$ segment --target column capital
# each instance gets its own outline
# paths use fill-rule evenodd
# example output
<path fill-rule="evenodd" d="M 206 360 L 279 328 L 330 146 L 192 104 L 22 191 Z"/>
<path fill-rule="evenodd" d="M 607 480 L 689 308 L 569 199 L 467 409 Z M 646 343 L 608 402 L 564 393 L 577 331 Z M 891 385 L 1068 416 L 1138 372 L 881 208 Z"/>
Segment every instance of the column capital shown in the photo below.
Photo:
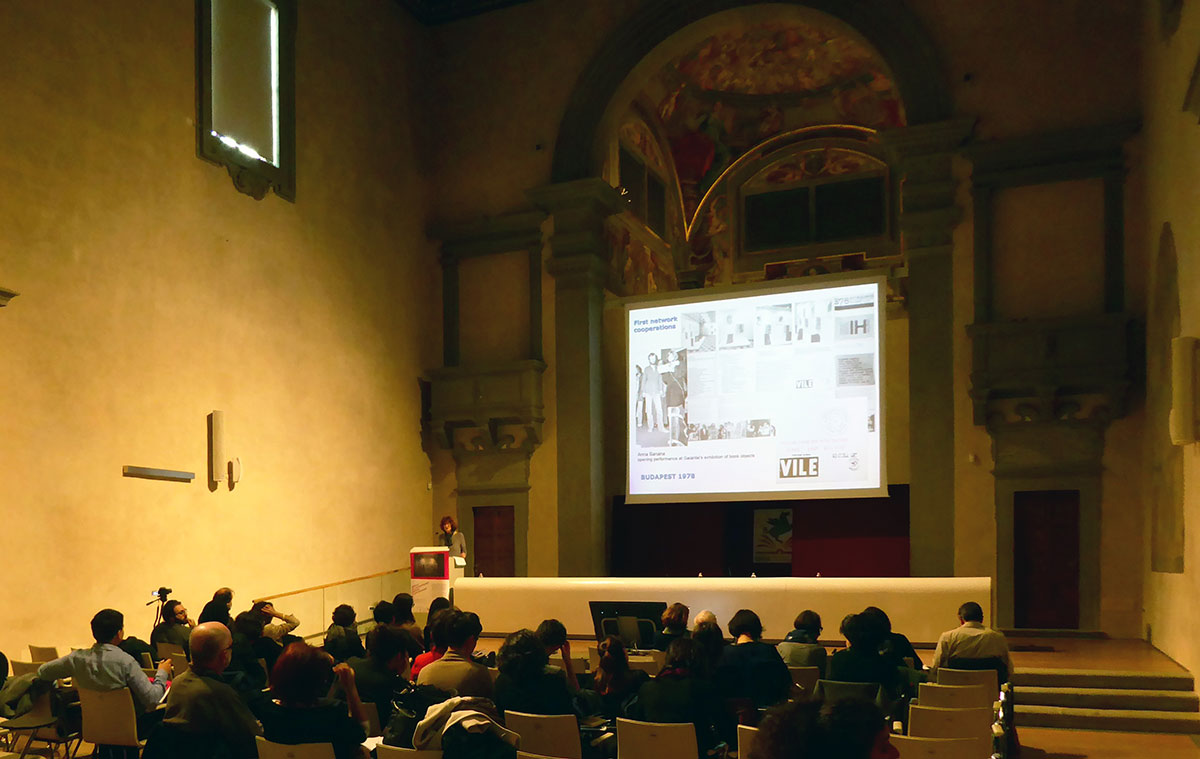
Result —
<path fill-rule="evenodd" d="M 976 116 L 960 116 L 948 120 L 921 124 L 883 131 L 879 135 L 882 142 L 902 159 L 911 157 L 942 153 L 953 152 L 963 145 L 971 135 L 977 120 Z"/>
<path fill-rule="evenodd" d="M 527 191 L 527 196 L 534 205 L 550 214 L 553 220 L 553 228 L 550 235 L 551 255 L 556 258 L 565 256 L 590 255 L 607 261 L 610 253 L 604 232 L 604 219 L 626 209 L 627 204 L 618 191 L 602 179 L 595 177 L 545 186 Z"/>
<path fill-rule="evenodd" d="M 547 271 L 555 278 L 557 288 L 580 288 L 591 286 L 598 288 L 604 287 L 607 278 L 608 268 L 606 262 L 596 255 L 578 254 L 566 256 L 553 256 L 546 263 Z"/>

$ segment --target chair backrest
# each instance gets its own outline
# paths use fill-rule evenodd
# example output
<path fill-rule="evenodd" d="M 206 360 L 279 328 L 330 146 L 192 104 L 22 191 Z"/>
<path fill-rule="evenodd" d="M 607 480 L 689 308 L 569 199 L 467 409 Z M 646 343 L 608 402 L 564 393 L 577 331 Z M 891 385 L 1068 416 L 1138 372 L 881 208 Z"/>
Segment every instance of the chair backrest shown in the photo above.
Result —
<path fill-rule="evenodd" d="M 739 757 L 750 756 L 753 748 L 754 742 L 757 738 L 758 728 L 752 726 L 739 724 L 737 727 L 737 749 Z"/>
<path fill-rule="evenodd" d="M 882 703 L 882 686 L 876 683 L 858 683 L 819 679 L 816 684 L 814 691 L 814 698 L 825 703 L 831 703 L 844 700 L 864 700 Z"/>
<path fill-rule="evenodd" d="M 332 744 L 328 743 L 288 744 L 281 744 L 268 741 L 261 736 L 256 736 L 256 741 L 259 759 L 336 759 Z"/>
<path fill-rule="evenodd" d="M 544 755 L 531 753 L 523 751 L 518 751 L 516 755 L 518 759 L 566 759 L 562 757 L 551 757 Z"/>
<path fill-rule="evenodd" d="M 383 731 L 380 720 L 377 704 L 372 701 L 363 701 L 362 703 L 368 724 L 368 737 L 383 736 Z"/>
<path fill-rule="evenodd" d="M 990 692 L 986 685 L 947 685 L 928 683 L 919 683 L 918 703 L 923 706 L 928 706 L 952 708 L 968 708 L 991 707 L 995 701 L 995 694 Z"/>
<path fill-rule="evenodd" d="M 140 659 L 142 667 L 148 669 L 156 669 L 155 664 L 149 652 L 144 651 L 140 653 Z"/>
<path fill-rule="evenodd" d="M 980 753 L 980 745 L 978 739 L 956 739 L 932 738 L 892 735 L 890 741 L 898 749 L 900 759 L 986 759 L 988 754 Z"/>
<path fill-rule="evenodd" d="M 595 672 L 598 668 L 600 658 L 597 645 L 588 645 L 588 671 Z"/>
<path fill-rule="evenodd" d="M 378 759 L 442 759 L 442 750 L 420 750 L 389 746 L 381 744 L 375 748 Z"/>
<path fill-rule="evenodd" d="M 136 715 L 130 690 L 126 688 L 109 691 L 97 691 L 79 687 L 78 691 L 82 716 L 82 737 L 87 743 L 123 746 L 138 746 Z"/>
<path fill-rule="evenodd" d="M 578 722 L 575 715 L 537 715 L 511 711 L 505 711 L 505 726 L 520 736 L 520 748 L 527 752 L 566 759 L 581 759 L 582 753 Z"/>
<path fill-rule="evenodd" d="M 992 732 L 991 727 L 994 721 L 993 711 L 989 708 L 949 708 L 918 705 L 910 706 L 908 735 L 916 737 L 943 738 L 972 738 L 987 741 L 987 746 L 991 745 Z"/>
<path fill-rule="evenodd" d="M 160 659 L 164 659 L 168 658 L 174 654 L 182 655 L 186 657 L 184 650 L 181 645 L 167 642 L 160 642 L 156 644 L 156 651 L 157 655 Z"/>
<path fill-rule="evenodd" d="M 172 676 L 177 677 L 188 671 L 190 665 L 185 655 L 181 652 L 175 653 L 170 653 L 170 658 L 172 665 Z"/>
<path fill-rule="evenodd" d="M 669 724 L 644 722 L 619 718 L 617 720 L 618 759 L 694 759 L 698 754 L 697 742 L 694 726 L 689 723 Z"/>
<path fill-rule="evenodd" d="M 24 662 L 13 659 L 10 663 L 13 677 L 18 677 L 27 674 L 36 674 L 40 666 L 39 662 Z"/>
<path fill-rule="evenodd" d="M 992 695 L 993 700 L 999 692 L 999 679 L 996 670 L 988 669 L 971 670 L 950 668 L 938 668 L 937 673 L 937 685 L 984 685 Z"/>
<path fill-rule="evenodd" d="M 59 658 L 58 652 L 56 647 L 42 647 L 29 645 L 29 649 L 31 656 L 31 661 L 37 663 L 42 663 L 55 660 Z"/>
<path fill-rule="evenodd" d="M 789 666 L 788 668 L 794 684 L 802 690 L 801 698 L 806 700 L 812 698 L 818 681 L 822 676 L 821 668 L 816 666 L 793 667 Z"/>

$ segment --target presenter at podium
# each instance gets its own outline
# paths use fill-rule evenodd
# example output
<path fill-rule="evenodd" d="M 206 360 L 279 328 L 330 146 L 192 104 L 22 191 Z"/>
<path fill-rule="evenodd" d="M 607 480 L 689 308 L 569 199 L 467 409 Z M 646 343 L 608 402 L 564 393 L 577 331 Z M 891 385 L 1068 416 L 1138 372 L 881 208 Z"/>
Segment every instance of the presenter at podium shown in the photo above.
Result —
<path fill-rule="evenodd" d="M 440 523 L 440 532 L 437 537 L 441 545 L 447 547 L 451 556 L 466 557 L 466 547 L 465 536 L 458 530 L 456 520 L 448 515 L 443 517 Z"/>

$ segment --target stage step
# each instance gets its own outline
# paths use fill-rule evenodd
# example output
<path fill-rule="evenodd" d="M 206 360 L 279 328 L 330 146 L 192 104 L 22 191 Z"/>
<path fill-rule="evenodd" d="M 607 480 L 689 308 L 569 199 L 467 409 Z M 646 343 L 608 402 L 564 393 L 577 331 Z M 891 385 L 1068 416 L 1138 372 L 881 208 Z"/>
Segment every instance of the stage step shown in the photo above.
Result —
<path fill-rule="evenodd" d="M 1073 688 L 1164 691 L 1192 691 L 1194 687 L 1193 676 L 1185 671 L 1173 672 L 1156 672 L 1109 670 L 1091 670 L 1048 668 L 1022 668 L 1013 673 L 1012 682 L 1019 690 L 1021 686 L 1052 688 Z M 1017 703 L 1021 703 L 1018 696 Z"/>
<path fill-rule="evenodd" d="M 1017 686 L 1013 689 L 1017 706 L 1047 706 L 1103 710 L 1144 710 L 1170 712 L 1200 712 L 1200 700 L 1194 692 L 1174 690 L 1123 689 L 1053 687 Z"/>
<path fill-rule="evenodd" d="M 1113 709 L 1093 709 L 1032 705 L 1026 706 L 1018 702 L 1015 707 L 1015 720 L 1018 727 L 1044 727 L 1131 732 L 1180 733 L 1195 734 L 1200 733 L 1200 714 L 1172 711 Z"/>

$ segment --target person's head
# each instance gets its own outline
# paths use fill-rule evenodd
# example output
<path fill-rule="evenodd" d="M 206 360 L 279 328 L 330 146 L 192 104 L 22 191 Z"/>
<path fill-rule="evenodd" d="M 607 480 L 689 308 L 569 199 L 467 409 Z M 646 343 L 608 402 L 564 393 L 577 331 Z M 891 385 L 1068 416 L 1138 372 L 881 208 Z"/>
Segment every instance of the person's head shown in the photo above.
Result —
<path fill-rule="evenodd" d="M 405 631 L 400 629 L 385 626 L 376 630 L 371 636 L 371 645 L 370 655 L 377 663 L 395 674 L 403 675 L 409 669 L 411 636 Z"/>
<path fill-rule="evenodd" d="M 389 602 L 385 600 L 381 600 L 373 607 L 373 619 L 379 625 L 385 625 L 392 624 L 395 619 L 395 607 Z"/>
<path fill-rule="evenodd" d="M 531 680 L 540 674 L 549 660 L 546 648 L 535 632 L 525 629 L 521 629 L 507 636 L 498 652 L 497 665 L 500 672 L 517 681 Z"/>
<path fill-rule="evenodd" d="M 567 632 L 565 627 L 558 619 L 547 619 L 540 623 L 535 634 L 538 639 L 542 644 L 548 654 L 558 650 L 567 642 Z"/>
<path fill-rule="evenodd" d="M 794 622 L 794 628 L 807 634 L 810 639 L 815 642 L 818 638 L 823 628 L 820 616 L 817 612 L 810 610 L 803 610 L 796 618 Z"/>
<path fill-rule="evenodd" d="M 274 610 L 272 602 L 267 600 L 260 600 L 253 603 L 250 611 L 258 613 L 263 617 L 265 622 L 269 623 L 272 617 L 270 612 Z"/>
<path fill-rule="evenodd" d="M 186 625 L 188 620 L 187 614 L 187 610 L 181 602 L 177 600 L 168 600 L 163 607 L 162 614 L 164 622 L 175 624 L 182 624 Z"/>
<path fill-rule="evenodd" d="M 433 599 L 430 603 L 428 615 L 428 619 L 432 619 L 433 615 L 440 611 L 452 607 L 448 599 L 439 595 Z"/>
<path fill-rule="evenodd" d="M 227 587 L 222 587 L 215 592 L 212 600 L 225 604 L 227 609 L 232 607 L 233 591 Z"/>
<path fill-rule="evenodd" d="M 452 610 L 448 608 L 442 608 L 431 614 L 426 628 L 429 632 L 432 647 L 436 650 L 444 652 L 447 648 L 447 635 L 446 624 Z"/>
<path fill-rule="evenodd" d="M 413 613 L 414 600 L 411 594 L 402 592 L 395 595 L 392 604 L 394 608 L 394 622 L 397 624 L 404 624 L 415 623 L 415 617 Z"/>
<path fill-rule="evenodd" d="M 603 695 L 618 683 L 623 682 L 629 675 L 630 670 L 626 648 L 620 638 L 609 634 L 598 646 L 599 660 L 595 677 L 596 690 Z"/>
<path fill-rule="evenodd" d="M 647 359 L 648 363 L 651 367 L 656 366 L 659 360 L 658 355 L 654 353 L 649 353 Z"/>
<path fill-rule="evenodd" d="M 314 704 L 329 691 L 334 679 L 333 669 L 334 661 L 329 654 L 304 642 L 293 642 L 280 655 L 271 671 L 270 684 L 272 695 L 285 706 L 308 706 Z"/>
<path fill-rule="evenodd" d="M 820 722 L 820 703 L 812 702 L 791 701 L 769 709 L 760 724 L 748 759 L 805 759 L 826 755 L 821 753 L 822 728 Z"/>
<path fill-rule="evenodd" d="M 717 619 L 715 613 L 708 609 L 704 609 L 696 613 L 693 619 L 694 624 L 697 626 L 705 622 L 709 622 L 717 625 Z"/>
<path fill-rule="evenodd" d="M 890 619 L 886 613 L 878 607 L 872 606 L 868 606 L 860 614 L 875 622 L 884 634 L 890 633 L 892 630 Z"/>
<path fill-rule="evenodd" d="M 744 635 L 755 641 L 761 638 L 763 630 L 761 621 L 756 613 L 747 609 L 741 609 L 731 618 L 728 626 L 730 635 L 737 639 Z"/>
<path fill-rule="evenodd" d="M 890 733 L 884 714 L 878 706 L 871 702 L 853 699 L 847 699 L 828 704 L 821 711 L 821 722 L 825 755 L 848 759 L 897 759 L 900 753 L 890 742 Z"/>
<path fill-rule="evenodd" d="M 977 602 L 970 601 L 961 605 L 958 611 L 959 620 L 963 623 L 972 622 L 983 623 L 983 612 L 981 607 Z"/>
<path fill-rule="evenodd" d="M 662 613 L 661 620 L 663 628 L 674 631 L 681 631 L 686 630 L 689 612 L 689 608 L 681 603 L 673 603 Z"/>
<path fill-rule="evenodd" d="M 725 644 L 724 634 L 716 622 L 706 620 L 697 624 L 692 632 L 692 639 L 700 649 L 701 655 L 705 660 L 711 660 L 719 656 Z"/>
<path fill-rule="evenodd" d="M 475 648 L 478 637 L 482 631 L 480 619 L 476 613 L 456 610 L 449 610 L 442 614 L 443 619 L 442 623 L 445 629 L 445 639 L 448 647 L 462 654 L 469 655 Z"/>
<path fill-rule="evenodd" d="M 690 669 L 695 666 L 698 650 L 698 644 L 689 637 L 680 637 L 670 643 L 666 652 L 665 665 L 670 668 L 685 669 Z"/>
<path fill-rule="evenodd" d="M 110 643 L 114 645 L 119 644 L 123 636 L 123 615 L 118 611 L 111 609 L 103 609 L 95 614 L 90 623 L 93 636 L 98 643 Z"/>
<path fill-rule="evenodd" d="M 355 625 L 356 619 L 356 612 L 349 604 L 340 604 L 332 611 L 332 622 L 337 625 L 344 627 L 350 627 Z"/>
<path fill-rule="evenodd" d="M 445 515 L 441 520 L 439 524 L 441 530 L 447 534 L 451 534 L 458 529 L 456 520 L 451 515 Z"/>
<path fill-rule="evenodd" d="M 254 641 L 262 637 L 265 624 L 262 613 L 251 611 L 246 611 L 238 614 L 233 623 L 233 631 L 245 637 L 250 641 Z"/>
<path fill-rule="evenodd" d="M 218 673 L 222 672 L 230 664 L 232 645 L 232 636 L 229 630 L 224 624 L 217 622 L 206 622 L 192 629 L 189 638 L 189 649 L 194 667 Z"/>

